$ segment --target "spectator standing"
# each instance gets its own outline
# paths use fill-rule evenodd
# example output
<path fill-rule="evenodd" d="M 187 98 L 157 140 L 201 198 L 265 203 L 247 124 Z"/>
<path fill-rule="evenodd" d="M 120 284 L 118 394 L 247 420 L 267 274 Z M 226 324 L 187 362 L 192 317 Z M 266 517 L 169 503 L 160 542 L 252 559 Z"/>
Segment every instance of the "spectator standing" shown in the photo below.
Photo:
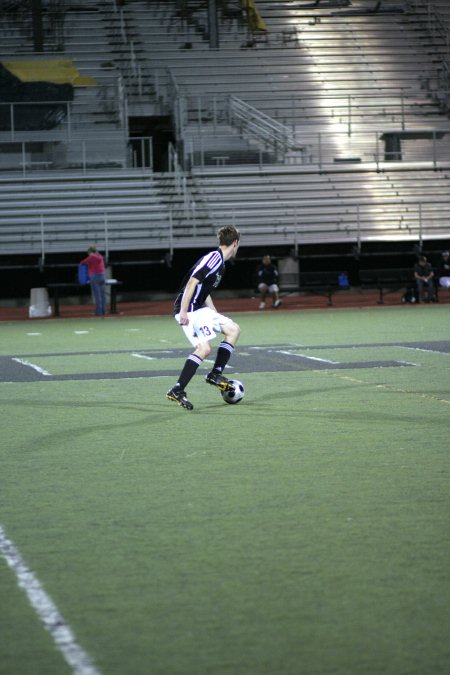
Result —
<path fill-rule="evenodd" d="M 414 268 L 414 276 L 415 276 L 418 293 L 418 299 L 419 303 L 424 303 L 424 291 L 427 290 L 427 296 L 428 302 L 434 302 L 434 273 L 431 265 L 425 256 L 420 256 Z"/>
<path fill-rule="evenodd" d="M 278 274 L 278 270 L 272 262 L 270 255 L 263 255 L 262 261 L 257 270 L 258 287 L 257 287 L 260 294 L 260 300 L 259 309 L 263 311 L 266 307 L 266 299 L 268 292 L 272 297 L 272 308 L 278 308 L 282 303 L 279 297 Z"/>
<path fill-rule="evenodd" d="M 80 264 L 85 264 L 88 268 L 89 279 L 96 307 L 95 312 L 96 316 L 104 316 L 106 312 L 105 283 L 105 271 L 104 258 L 97 250 L 96 245 L 91 245 L 88 250 L 88 256 L 81 261 Z"/>
<path fill-rule="evenodd" d="M 437 265 L 436 276 L 438 280 L 439 285 L 444 288 L 450 289 L 450 255 L 449 251 L 443 251 Z"/>

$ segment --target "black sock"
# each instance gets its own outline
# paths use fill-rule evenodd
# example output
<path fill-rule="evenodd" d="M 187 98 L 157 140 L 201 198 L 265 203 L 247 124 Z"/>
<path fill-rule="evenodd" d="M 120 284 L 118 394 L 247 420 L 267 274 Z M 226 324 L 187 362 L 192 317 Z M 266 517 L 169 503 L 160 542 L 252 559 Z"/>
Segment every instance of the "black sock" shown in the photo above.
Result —
<path fill-rule="evenodd" d="M 195 374 L 199 365 L 204 361 L 200 357 L 195 354 L 191 354 L 187 359 L 181 373 L 175 388 L 178 389 L 184 390 L 192 378 Z"/>
<path fill-rule="evenodd" d="M 223 340 L 219 346 L 217 353 L 216 359 L 213 367 L 213 371 L 217 372 L 222 373 L 229 360 L 234 349 L 233 345 Z"/>

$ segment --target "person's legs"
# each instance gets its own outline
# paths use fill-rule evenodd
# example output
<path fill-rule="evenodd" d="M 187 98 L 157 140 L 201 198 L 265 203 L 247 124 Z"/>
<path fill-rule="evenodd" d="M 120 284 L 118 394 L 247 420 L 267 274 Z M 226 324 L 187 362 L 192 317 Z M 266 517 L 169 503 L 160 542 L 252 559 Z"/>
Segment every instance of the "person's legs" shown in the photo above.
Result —
<path fill-rule="evenodd" d="M 271 293 L 272 299 L 272 305 L 275 309 L 281 305 L 281 301 L 279 298 L 279 288 L 277 284 L 272 284 L 269 288 L 269 292 Z"/>
<path fill-rule="evenodd" d="M 196 373 L 198 368 L 211 351 L 211 347 L 209 342 L 201 342 L 196 348 L 187 358 L 176 383 L 174 387 L 169 390 L 166 394 L 167 398 L 176 402 L 185 409 L 192 410 L 194 405 L 187 399 L 185 390 L 187 386 Z"/>
<path fill-rule="evenodd" d="M 189 324 L 182 327 L 187 338 L 195 347 L 194 351 L 187 358 L 176 384 L 166 394 L 167 398 L 176 402 L 181 406 L 189 410 L 193 409 L 193 405 L 187 399 L 185 389 L 195 374 L 198 368 L 211 352 L 210 340 L 214 339 L 219 331 L 223 333 L 224 337 L 218 348 L 216 357 L 212 371 L 205 378 L 207 383 L 214 385 L 223 391 L 228 388 L 228 379 L 221 375 L 229 360 L 240 333 L 240 327 L 230 319 L 208 308 L 203 308 L 189 315 Z M 178 321 L 178 315 L 174 318 Z M 199 335 L 203 336 L 200 341 Z"/>
<path fill-rule="evenodd" d="M 432 278 L 427 281 L 427 289 L 429 303 L 434 301 L 434 279 Z"/>
<path fill-rule="evenodd" d="M 258 286 L 258 289 L 260 293 L 260 303 L 259 308 L 260 310 L 265 309 L 265 303 L 268 290 L 268 286 L 264 283 L 260 283 Z"/>
<path fill-rule="evenodd" d="M 92 293 L 94 297 L 95 305 L 95 314 L 100 316 L 104 314 L 104 300 L 102 300 L 102 295 L 105 295 L 102 292 L 102 283 L 104 284 L 104 280 L 102 280 L 101 275 L 92 275 L 90 281 L 91 285 Z M 103 289 L 104 291 L 104 285 Z"/>
<path fill-rule="evenodd" d="M 418 298 L 420 304 L 424 301 L 424 283 L 421 279 L 417 279 L 416 281 L 418 293 Z"/>
<path fill-rule="evenodd" d="M 190 354 L 186 360 L 175 387 L 184 391 L 187 386 L 195 374 L 198 368 L 206 357 L 211 353 L 211 347 L 209 342 L 203 342 L 198 344 L 195 350 Z"/>
<path fill-rule="evenodd" d="M 105 283 L 105 279 L 103 274 L 99 284 L 100 298 L 100 310 L 102 315 L 106 315 L 106 304 Z"/>
<path fill-rule="evenodd" d="M 105 278 L 103 274 L 96 274 L 91 276 L 90 282 L 96 308 L 94 313 L 99 316 L 104 316 L 106 312 L 105 285 Z"/>
<path fill-rule="evenodd" d="M 167 399 L 177 402 L 181 406 L 189 410 L 193 409 L 193 405 L 187 400 L 185 389 L 195 374 L 205 358 L 210 354 L 212 348 L 209 341 L 216 336 L 216 332 L 219 328 L 213 324 L 216 317 L 221 316 L 208 308 L 204 308 L 193 313 L 188 313 L 189 324 L 181 327 L 187 338 L 195 348 L 193 352 L 187 357 L 176 384 L 166 394 Z M 175 318 L 178 323 L 179 314 Z M 197 336 L 202 335 L 201 339 Z"/>
<path fill-rule="evenodd" d="M 206 382 L 218 387 L 223 390 L 227 389 L 228 385 L 228 379 L 222 374 L 233 352 L 240 335 L 240 326 L 233 321 L 229 320 L 220 324 L 220 328 L 225 338 L 220 344 L 218 348 L 213 368 L 210 373 L 206 376 Z"/>

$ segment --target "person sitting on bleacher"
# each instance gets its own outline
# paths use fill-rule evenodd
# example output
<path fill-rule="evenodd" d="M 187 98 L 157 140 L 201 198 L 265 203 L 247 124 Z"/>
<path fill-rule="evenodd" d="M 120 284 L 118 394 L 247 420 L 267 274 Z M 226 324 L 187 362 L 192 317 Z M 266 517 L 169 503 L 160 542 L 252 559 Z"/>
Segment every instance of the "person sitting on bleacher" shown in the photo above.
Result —
<path fill-rule="evenodd" d="M 434 273 L 431 265 L 425 256 L 420 256 L 414 268 L 414 276 L 415 276 L 418 293 L 418 303 L 424 303 L 424 291 L 426 287 L 428 302 L 434 302 Z"/>
<path fill-rule="evenodd" d="M 270 255 L 265 254 L 262 259 L 262 263 L 259 266 L 257 271 L 258 289 L 260 296 L 259 310 L 264 310 L 266 306 L 266 297 L 268 293 L 272 296 L 272 308 L 278 308 L 282 303 L 279 297 L 278 274 L 278 270 L 272 262 Z"/>
<path fill-rule="evenodd" d="M 439 285 L 444 288 L 450 289 L 450 256 L 449 251 L 443 251 L 441 254 L 440 260 L 438 261 L 436 274 L 438 281 Z"/>

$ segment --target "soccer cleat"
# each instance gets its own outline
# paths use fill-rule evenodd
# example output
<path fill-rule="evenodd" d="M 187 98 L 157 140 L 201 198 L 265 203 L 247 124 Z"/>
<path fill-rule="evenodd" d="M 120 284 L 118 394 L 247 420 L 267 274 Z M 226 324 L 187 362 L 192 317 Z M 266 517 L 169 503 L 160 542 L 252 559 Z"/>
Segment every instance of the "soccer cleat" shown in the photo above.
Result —
<path fill-rule="evenodd" d="M 207 375 L 206 374 L 205 381 L 209 384 L 218 387 L 222 392 L 231 390 L 233 388 L 228 379 L 219 373 L 212 371 Z"/>
<path fill-rule="evenodd" d="M 279 307 L 282 303 L 283 302 L 279 299 L 277 299 L 273 304 L 273 308 L 275 308 L 275 309 Z"/>
<path fill-rule="evenodd" d="M 186 399 L 186 394 L 182 389 L 178 390 L 172 387 L 166 394 L 167 399 L 178 403 L 182 407 L 188 410 L 193 410 L 193 404 Z"/>

